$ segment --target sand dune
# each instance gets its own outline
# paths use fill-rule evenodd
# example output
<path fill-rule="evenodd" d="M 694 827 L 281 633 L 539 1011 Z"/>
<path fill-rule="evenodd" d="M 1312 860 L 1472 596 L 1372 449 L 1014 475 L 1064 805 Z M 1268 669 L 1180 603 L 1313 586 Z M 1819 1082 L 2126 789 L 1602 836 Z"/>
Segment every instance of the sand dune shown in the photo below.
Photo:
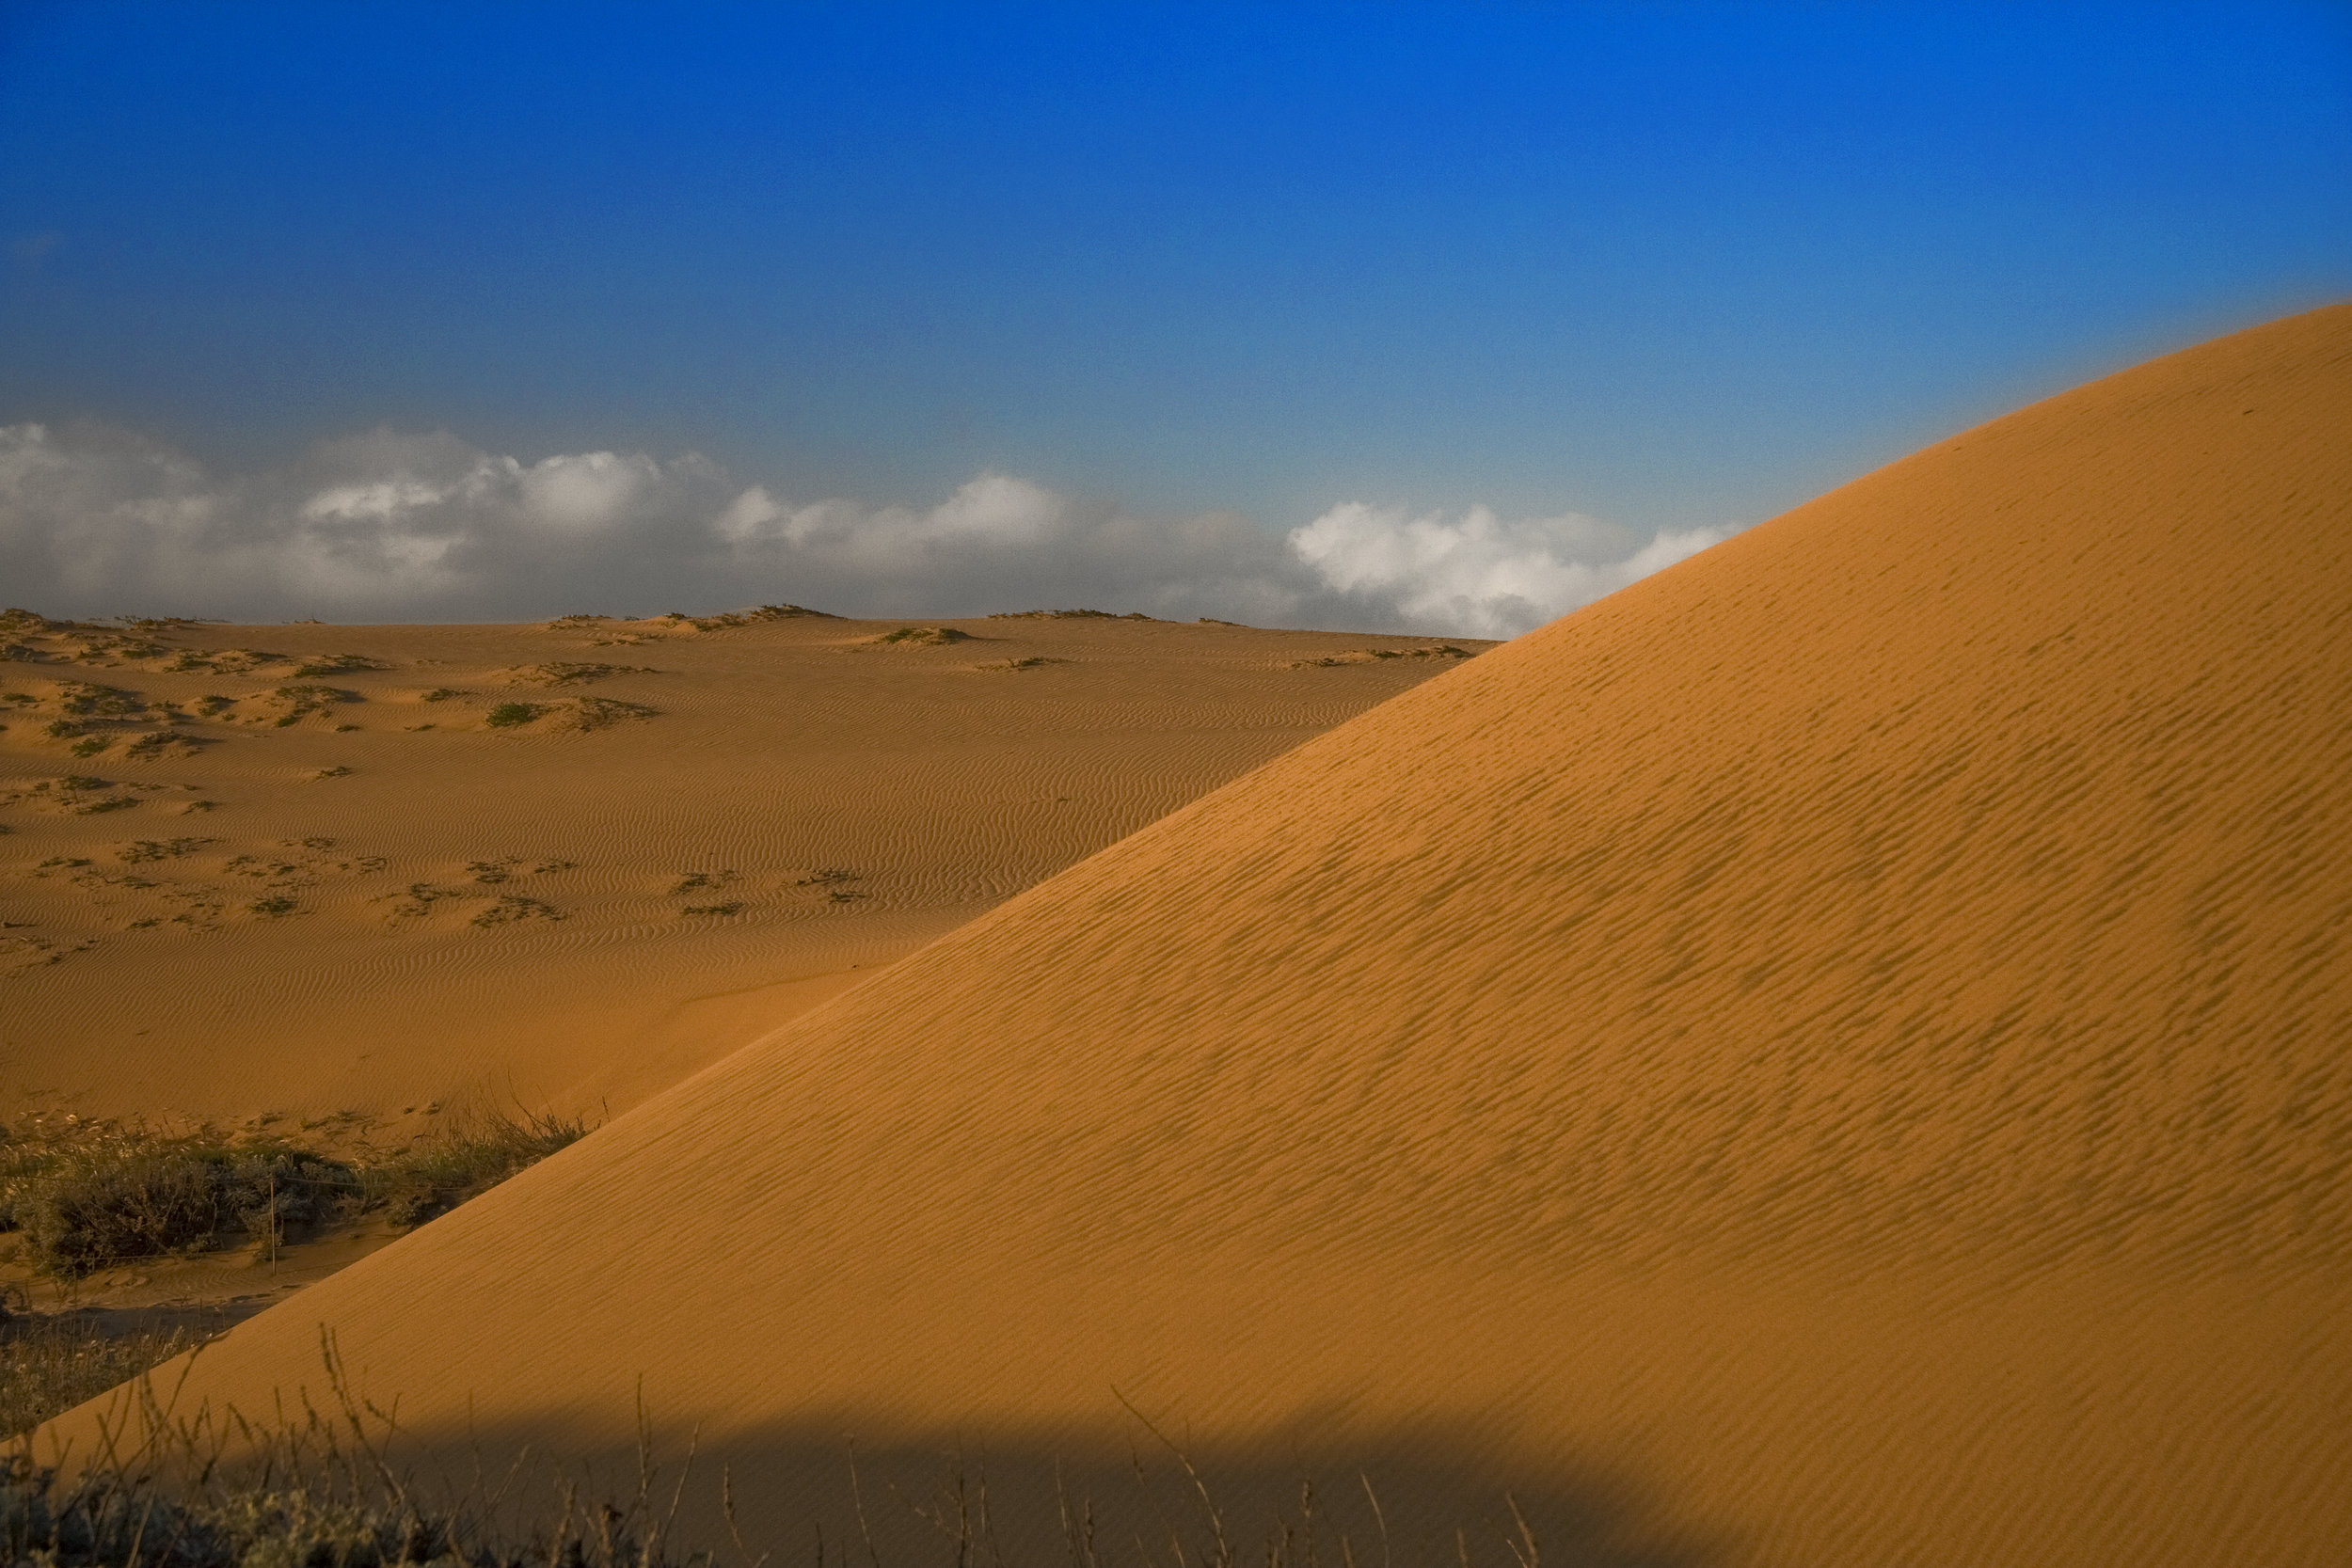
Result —
<path fill-rule="evenodd" d="M 1054 871 L 1452 661 L 1401 657 L 1329 671 L 1306 660 L 1423 650 L 1430 642 L 1079 616 L 1007 615 L 887 642 L 904 625 L 796 615 L 564 621 L 540 626 L 76 626 L 13 615 L 0 644 L 0 1113 L 32 1103 L 104 1114 L 240 1117 L 359 1110 L 392 1117 L 460 1096 L 625 1108 Z"/>
<path fill-rule="evenodd" d="M 532 1434 L 576 1453 L 625 1440 L 634 1391 L 737 1465 L 764 1528 L 820 1504 L 809 1456 L 845 1429 L 909 1450 L 987 1438 L 1009 1473 L 1049 1450 L 1101 1456 L 1135 1431 L 1114 1390 L 1238 1474 L 1369 1456 L 1388 1473 L 1515 1480 L 1562 1561 L 1797 1564 L 2323 1564 L 2352 1560 L 2352 307 L 2334 307 L 2158 360 L 1951 438 L 1384 704 L 1047 879 L 469 1206 L 249 1323 L 199 1360 L 191 1388 L 250 1408 L 314 1374 L 320 1323 L 425 1442 Z"/>

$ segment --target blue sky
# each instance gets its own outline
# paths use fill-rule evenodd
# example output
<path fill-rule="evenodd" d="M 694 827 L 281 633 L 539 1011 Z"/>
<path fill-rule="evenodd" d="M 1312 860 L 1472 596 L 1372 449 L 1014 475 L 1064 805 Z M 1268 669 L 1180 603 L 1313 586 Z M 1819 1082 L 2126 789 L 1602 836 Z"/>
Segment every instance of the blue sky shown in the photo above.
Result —
<path fill-rule="evenodd" d="M 1761 518 L 1955 429 L 2164 350 L 2352 293 L 2352 8 L 2341 5 L 1155 7 L 13 4 L 0 24 L 0 426 L 44 428 L 43 463 L 78 442 L 204 497 L 221 550 L 299 513 L 355 463 L 448 499 L 464 465 L 610 455 L 660 466 L 644 552 L 755 485 L 780 514 L 825 499 L 927 517 L 985 475 L 1011 476 L 1067 509 L 1175 528 L 1228 512 L 1276 541 L 1347 504 L 1458 532 L 1481 504 L 1502 538 L 1529 519 L 1599 518 L 1620 557 L 1661 531 L 1710 536 Z M 66 508 L 129 506 L 115 477 L 16 504 L 14 571 L 72 599 L 144 591 L 156 571 L 59 561 Z M 533 614 L 528 594 L 465 565 L 479 539 L 438 512 L 446 573 L 375 595 L 317 578 L 329 606 Z M 358 574 L 416 546 L 337 535 L 317 546 Z M 946 587 L 873 581 L 875 603 L 947 611 Z M 1559 563 L 1581 547 L 1556 529 L 1537 541 Z M 1129 594 L 1184 609 L 1168 585 Z"/>

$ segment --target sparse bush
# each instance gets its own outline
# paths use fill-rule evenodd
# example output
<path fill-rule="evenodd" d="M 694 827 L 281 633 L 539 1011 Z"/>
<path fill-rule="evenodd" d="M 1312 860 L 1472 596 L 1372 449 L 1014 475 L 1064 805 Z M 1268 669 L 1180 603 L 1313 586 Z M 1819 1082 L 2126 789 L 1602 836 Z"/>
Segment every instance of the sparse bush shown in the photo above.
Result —
<path fill-rule="evenodd" d="M 436 1136 L 381 1163 L 362 1166 L 363 1205 L 403 1226 L 418 1225 L 455 1207 L 582 1137 L 590 1129 L 584 1118 L 526 1113 L 518 1117 L 494 1113 L 458 1114 Z"/>
<path fill-rule="evenodd" d="M 532 920 L 556 921 L 564 918 L 561 911 L 545 901 L 521 895 L 503 895 L 471 917 L 470 924 L 476 927 L 488 927 Z"/>
<path fill-rule="evenodd" d="M 582 697 L 553 705 L 550 711 L 556 728 L 576 731 L 594 731 L 629 721 L 649 719 L 658 716 L 659 710 L 648 705 L 609 698 Z"/>
<path fill-rule="evenodd" d="M 508 672 L 515 679 L 550 686 L 582 684 L 620 675 L 659 673 L 648 667 L 626 666 L 607 663 L 574 661 L 555 661 L 530 666 L 519 667 Z"/>
<path fill-rule="evenodd" d="M 970 640 L 969 634 L 953 627 L 935 626 L 903 626 L 871 639 L 874 645 L 923 646 L 939 646 Z"/>
<path fill-rule="evenodd" d="M 1343 667 L 1399 658 L 1430 658 L 1455 659 L 1474 657 L 1470 651 L 1450 644 L 1400 649 L 1394 648 L 1364 648 L 1339 654 L 1292 661 L 1289 667 L 1294 669 Z"/>
<path fill-rule="evenodd" d="M 118 1123 L 75 1124 L 57 1136 L 28 1142 L 20 1131 L 0 1146 L 0 1229 L 22 1231 L 34 1265 L 59 1277 L 79 1277 L 119 1261 L 206 1250 L 232 1238 L 280 1240 L 289 1226 L 310 1227 L 331 1214 L 339 1198 L 358 1196 L 358 1178 L 349 1165 L 276 1141 L 235 1142 L 210 1132 L 173 1136 Z"/>
<path fill-rule="evenodd" d="M 145 863 L 183 857 L 198 849 L 219 842 L 215 837 L 178 837 L 163 841 L 148 840 L 134 841 L 120 847 L 116 853 L 118 860 L 125 863 Z"/>
<path fill-rule="evenodd" d="M 393 667 L 388 662 L 356 654 L 346 653 L 323 657 L 298 665 L 293 673 L 295 676 L 311 677 L 355 673 L 385 671 Z"/>
<path fill-rule="evenodd" d="M 64 685 L 60 689 L 58 699 L 60 711 L 81 716 L 126 719 L 145 712 L 148 705 L 136 692 L 101 685 L 76 682 Z"/>
<path fill-rule="evenodd" d="M 585 1134 L 585 1120 L 551 1115 L 459 1114 L 428 1137 L 398 1150 L 330 1154 L 273 1137 L 230 1134 L 209 1127 L 176 1134 L 134 1122 L 33 1117 L 0 1130 L 0 1231 L 21 1233 L 26 1258 L 39 1271 L 73 1279 L 128 1261 L 190 1254 L 248 1241 L 274 1244 L 375 1212 L 410 1227 L 458 1205 Z"/>
<path fill-rule="evenodd" d="M 1081 608 L 1063 610 L 1037 610 L 1009 612 L 993 612 L 989 619 L 1087 619 L 1148 621 L 1155 619 L 1140 612 L 1129 612 L 1123 615 L 1099 610 Z"/>
<path fill-rule="evenodd" d="M 173 752 L 184 755 L 194 753 L 205 745 L 214 744 L 211 740 L 172 731 L 157 731 L 139 736 L 126 748 L 126 757 L 142 760 L 149 760 Z"/>
<path fill-rule="evenodd" d="M 828 613 L 791 604 L 759 606 L 748 611 L 729 611 L 707 617 L 693 617 L 674 610 L 652 619 L 675 626 L 689 626 L 705 632 L 724 630 L 770 621 L 805 617 L 826 619 L 838 619 Z"/>
<path fill-rule="evenodd" d="M 286 706 L 274 722 L 278 727 L 288 727 L 311 715 L 330 715 L 337 705 L 359 703 L 365 700 L 356 691 L 317 684 L 290 684 L 274 689 L 269 695 Z"/>

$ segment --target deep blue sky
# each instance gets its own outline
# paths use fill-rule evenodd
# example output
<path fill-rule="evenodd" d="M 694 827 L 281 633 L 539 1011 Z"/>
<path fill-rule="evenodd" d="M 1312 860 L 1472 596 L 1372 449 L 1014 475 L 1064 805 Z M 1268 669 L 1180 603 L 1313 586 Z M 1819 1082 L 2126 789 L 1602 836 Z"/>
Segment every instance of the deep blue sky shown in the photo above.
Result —
<path fill-rule="evenodd" d="M 2352 7 L 2306 5 L 958 8 L 354 4 L 10 4 L 0 27 L 0 422 L 96 417 L 182 444 L 222 465 L 275 462 L 312 440 L 389 422 L 527 457 L 600 447 L 700 451 L 788 493 L 928 502 L 984 467 L 1160 513 L 1229 506 L 1284 529 L 1342 499 L 1596 514 L 1642 527 L 1749 522 L 1963 425 L 2158 352 L 2352 293 Z"/>

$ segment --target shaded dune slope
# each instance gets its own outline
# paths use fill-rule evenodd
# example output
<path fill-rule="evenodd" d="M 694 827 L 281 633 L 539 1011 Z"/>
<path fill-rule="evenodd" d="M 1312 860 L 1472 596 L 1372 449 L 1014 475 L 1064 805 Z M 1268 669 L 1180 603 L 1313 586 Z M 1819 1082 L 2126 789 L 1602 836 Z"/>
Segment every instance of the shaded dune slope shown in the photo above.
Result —
<path fill-rule="evenodd" d="M 1613 1474 L 1693 1562 L 2313 1563 L 2352 1560 L 2348 1185 L 2352 1066 L 2352 308 L 2333 307 L 2156 360 L 1938 444 L 1383 705 L 1081 863 L 453 1215 L 244 1327 L 199 1361 L 192 1389 L 249 1407 L 310 1376 L 319 1323 L 418 1430 L 535 1431 L 579 1448 L 625 1431 L 633 1389 L 739 1457 L 788 1452 L 797 1433 L 985 1431 L 1041 1446 L 1122 1431 L 1113 1388 L 1220 1451 L 1412 1444 L 1507 1475 Z"/>

